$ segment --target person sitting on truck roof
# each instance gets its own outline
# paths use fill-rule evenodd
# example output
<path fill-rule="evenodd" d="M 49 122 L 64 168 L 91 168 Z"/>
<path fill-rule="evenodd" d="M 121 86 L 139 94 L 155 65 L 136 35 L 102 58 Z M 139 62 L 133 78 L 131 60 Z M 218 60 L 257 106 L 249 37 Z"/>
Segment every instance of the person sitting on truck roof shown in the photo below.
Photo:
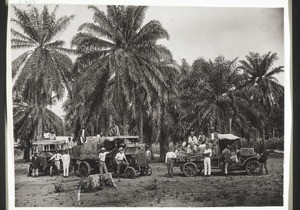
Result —
<path fill-rule="evenodd" d="M 193 152 L 192 148 L 190 144 L 188 144 L 186 150 L 186 152 L 189 156 L 189 154 L 193 154 Z"/>
<path fill-rule="evenodd" d="M 120 169 L 122 165 L 124 165 L 128 166 L 129 164 L 129 163 L 124 153 L 124 149 L 121 147 L 120 146 L 119 151 L 116 155 L 115 158 L 115 160 L 117 164 L 117 175 L 119 179 L 120 177 Z"/>
<path fill-rule="evenodd" d="M 109 136 L 120 136 L 120 133 L 119 128 L 113 120 L 112 125 L 109 129 Z"/>
<path fill-rule="evenodd" d="M 192 130 L 191 135 L 188 139 L 188 143 L 193 147 L 195 146 L 193 145 L 198 145 L 198 140 L 196 136 L 193 134 L 195 134 Z"/>

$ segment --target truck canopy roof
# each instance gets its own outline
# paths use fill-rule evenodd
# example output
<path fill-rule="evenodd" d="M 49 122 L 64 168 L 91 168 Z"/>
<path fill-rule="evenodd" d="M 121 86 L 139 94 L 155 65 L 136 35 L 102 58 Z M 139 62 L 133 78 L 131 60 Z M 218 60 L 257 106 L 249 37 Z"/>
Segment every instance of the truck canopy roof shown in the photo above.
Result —
<path fill-rule="evenodd" d="M 224 140 L 235 141 L 240 139 L 241 138 L 232 134 L 218 134 L 218 139 L 220 140 Z"/>

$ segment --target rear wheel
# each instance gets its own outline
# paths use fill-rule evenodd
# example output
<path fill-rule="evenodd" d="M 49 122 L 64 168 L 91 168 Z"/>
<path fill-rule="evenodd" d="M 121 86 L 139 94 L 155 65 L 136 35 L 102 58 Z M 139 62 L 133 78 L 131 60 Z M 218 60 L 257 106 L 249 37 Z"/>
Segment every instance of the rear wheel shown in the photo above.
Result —
<path fill-rule="evenodd" d="M 50 176 L 57 175 L 58 174 L 58 170 L 56 166 L 50 166 L 50 168 L 49 172 Z"/>
<path fill-rule="evenodd" d="M 247 162 L 245 166 L 246 171 L 248 175 L 258 175 L 262 174 L 262 167 L 260 163 L 256 160 L 251 160 Z"/>
<path fill-rule="evenodd" d="M 91 167 L 89 163 L 85 161 L 84 161 L 80 163 L 78 169 L 79 175 L 82 177 L 86 177 L 91 174 Z"/>
<path fill-rule="evenodd" d="M 135 169 L 132 167 L 127 167 L 125 170 L 124 174 L 126 178 L 130 179 L 134 179 L 135 177 Z"/>
<path fill-rule="evenodd" d="M 152 174 L 152 169 L 150 165 L 147 165 L 145 172 L 146 175 L 149 176 Z"/>
<path fill-rule="evenodd" d="M 190 177 L 195 176 L 198 172 L 198 168 L 196 164 L 192 162 L 188 162 L 184 164 L 183 167 L 183 171 L 184 175 Z"/>

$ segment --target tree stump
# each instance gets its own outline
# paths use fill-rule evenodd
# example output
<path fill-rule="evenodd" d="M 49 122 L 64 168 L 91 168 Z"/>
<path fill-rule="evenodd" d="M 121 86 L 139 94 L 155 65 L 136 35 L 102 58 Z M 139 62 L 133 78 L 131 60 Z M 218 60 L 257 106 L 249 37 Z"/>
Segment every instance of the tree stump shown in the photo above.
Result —
<path fill-rule="evenodd" d="M 107 173 L 105 174 L 98 174 L 90 175 L 85 179 L 79 182 L 79 190 L 82 192 L 88 192 L 93 191 L 102 190 L 106 187 L 113 187 L 117 189 L 118 189 L 112 177 L 112 175 L 111 173 Z"/>

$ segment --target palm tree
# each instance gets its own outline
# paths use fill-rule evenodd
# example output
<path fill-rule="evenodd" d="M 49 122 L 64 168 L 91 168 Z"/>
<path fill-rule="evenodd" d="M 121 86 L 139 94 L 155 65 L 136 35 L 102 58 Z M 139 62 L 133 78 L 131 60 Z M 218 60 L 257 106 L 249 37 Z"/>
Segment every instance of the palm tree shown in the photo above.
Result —
<path fill-rule="evenodd" d="M 278 58 L 276 53 L 269 52 L 263 55 L 261 55 L 258 53 L 251 52 L 246 56 L 246 60 L 239 61 L 241 65 L 238 67 L 243 70 L 246 76 L 245 79 L 247 84 L 247 88 L 248 96 L 258 103 L 264 110 L 266 115 L 270 118 L 272 111 L 272 107 L 279 106 L 279 101 L 282 96 L 284 92 L 283 86 L 279 84 L 278 80 L 274 76 L 284 71 L 282 66 L 272 68 L 273 64 Z M 264 141 L 265 138 L 265 133 L 266 117 L 261 117 L 258 121 L 258 125 L 261 129 L 262 137 Z"/>
<path fill-rule="evenodd" d="M 27 103 L 19 99 L 18 101 L 14 101 L 13 113 L 14 113 L 13 117 L 14 121 L 14 130 L 15 138 L 20 138 L 22 146 L 25 150 L 24 151 L 24 159 L 29 160 L 31 141 L 35 137 L 36 129 L 39 119 L 42 119 L 43 130 L 54 130 L 58 133 L 63 133 L 63 123 L 61 118 L 45 107 L 41 113 L 38 107 L 34 104 Z"/>
<path fill-rule="evenodd" d="M 167 31 L 163 28 L 159 21 L 152 20 L 144 25 L 143 22 L 147 8 L 143 6 L 107 6 L 107 12 L 106 14 L 94 6 L 87 7 L 94 12 L 94 23 L 85 23 L 79 27 L 80 32 L 72 39 L 71 45 L 75 47 L 79 56 L 75 64 L 77 73 L 80 74 L 78 93 L 78 100 L 84 101 L 84 107 L 89 110 L 89 116 L 86 118 L 85 123 L 89 120 L 91 115 L 100 107 L 105 103 L 108 103 L 110 108 L 117 110 L 115 114 L 120 121 L 127 122 L 128 113 L 132 113 L 134 118 L 139 118 L 138 122 L 139 126 L 139 136 L 143 142 L 143 120 L 147 110 L 152 110 L 152 102 L 160 98 L 167 87 L 164 76 L 162 74 L 160 68 L 162 66 L 161 61 L 171 59 L 171 53 L 166 47 L 157 43 L 158 39 L 169 38 Z"/>
<path fill-rule="evenodd" d="M 192 70 L 189 75 L 183 83 L 184 87 L 183 91 L 181 94 L 181 123 L 186 125 L 185 134 L 189 129 L 200 130 L 207 133 L 210 126 L 217 128 L 221 132 L 230 132 L 231 127 L 236 132 L 245 134 L 251 132 L 255 132 L 250 120 L 249 119 L 253 118 L 258 111 L 253 109 L 250 105 L 250 103 L 245 94 L 243 94 L 239 91 L 235 91 L 240 85 L 240 81 L 244 76 L 237 71 L 236 64 L 236 59 L 232 60 L 227 60 L 223 57 L 219 56 L 213 61 L 207 61 L 202 58 L 196 60 L 192 66 Z"/>
<path fill-rule="evenodd" d="M 21 10 L 16 7 L 14 9 L 16 19 L 12 18 L 12 22 L 16 24 L 18 29 L 11 29 L 12 38 L 11 41 L 11 49 L 25 49 L 27 50 L 23 53 L 12 62 L 12 74 L 14 81 L 14 90 L 19 92 L 22 96 L 23 100 L 28 102 L 30 104 L 35 104 L 38 118 L 38 123 L 37 128 L 38 138 L 41 138 L 42 132 L 42 119 L 41 117 L 44 113 L 46 105 L 52 104 L 53 92 L 58 99 L 61 99 L 64 93 L 65 87 L 71 94 L 70 84 L 72 77 L 70 71 L 72 67 L 72 62 L 68 56 L 64 53 L 71 51 L 63 47 L 66 42 L 56 39 L 67 27 L 74 16 L 67 16 L 56 18 L 56 13 L 58 6 L 50 14 L 46 5 L 43 9 L 40 13 L 36 7 L 32 7 L 28 10 Z"/>

